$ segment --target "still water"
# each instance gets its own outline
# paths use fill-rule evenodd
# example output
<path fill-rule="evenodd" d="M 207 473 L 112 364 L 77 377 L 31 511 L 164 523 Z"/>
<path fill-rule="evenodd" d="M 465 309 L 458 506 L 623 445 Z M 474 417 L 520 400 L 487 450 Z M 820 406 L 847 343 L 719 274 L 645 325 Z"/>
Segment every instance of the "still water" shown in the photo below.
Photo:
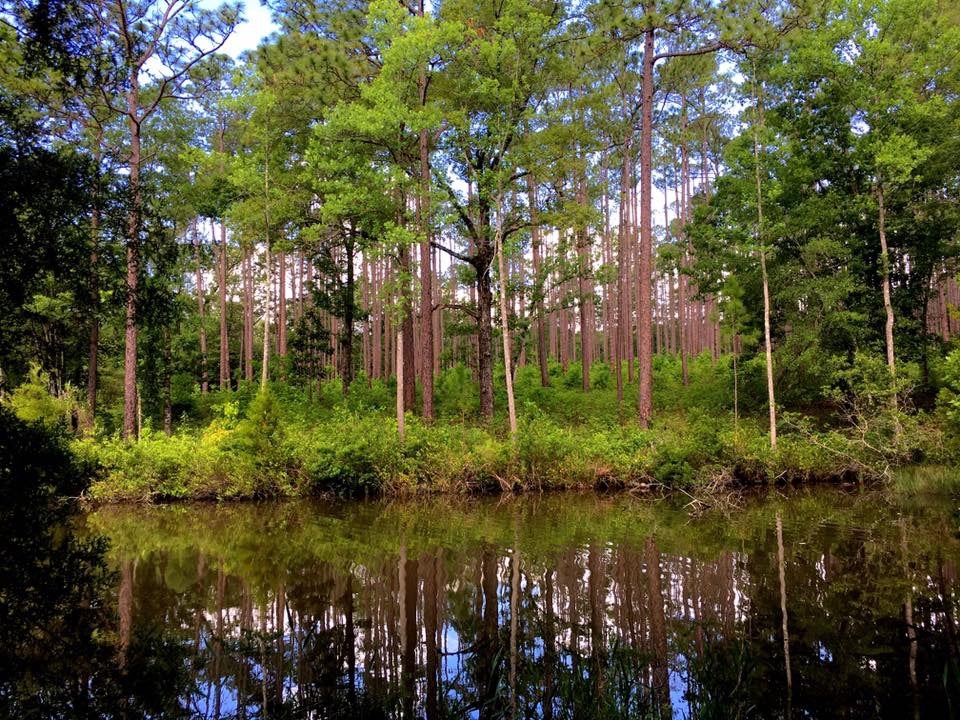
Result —
<path fill-rule="evenodd" d="M 209 718 L 258 717 L 483 718 L 956 717 L 960 709 L 957 573 L 959 552 L 957 503 L 942 498 L 904 504 L 878 492 L 828 489 L 746 498 L 735 508 L 709 510 L 693 518 L 683 501 L 564 494 L 521 498 L 325 504 L 305 503 L 103 508 L 80 519 L 78 534 L 108 538 L 106 578 L 97 641 L 110 649 L 111 675 L 92 667 L 79 679 L 104 714 L 135 707 L 137 714 Z M 90 661 L 65 657 L 63 673 Z"/>

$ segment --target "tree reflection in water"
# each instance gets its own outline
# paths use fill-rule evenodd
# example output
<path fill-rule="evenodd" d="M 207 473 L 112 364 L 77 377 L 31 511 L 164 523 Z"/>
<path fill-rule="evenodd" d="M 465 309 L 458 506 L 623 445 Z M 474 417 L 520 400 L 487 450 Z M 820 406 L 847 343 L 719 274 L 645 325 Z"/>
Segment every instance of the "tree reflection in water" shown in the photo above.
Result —
<path fill-rule="evenodd" d="M 76 495 L 83 486 L 83 473 L 58 441 L 44 431 L 24 425 L 0 405 L 0 543 L 0 718 L 81 718 L 167 716 L 183 715 L 181 698 L 192 692 L 192 677 L 184 661 L 186 651 L 179 633 L 170 633 L 146 615 L 133 627 L 118 620 L 112 593 L 118 576 L 109 570 L 105 558 L 106 543 L 100 538 L 79 539 L 73 529 L 75 505 L 59 499 L 62 495 Z"/>
<path fill-rule="evenodd" d="M 112 538 L 121 622 L 136 639 L 144 629 L 163 627 L 176 636 L 192 681 L 179 697 L 185 708 L 196 717 L 377 717 L 476 718 L 651 717 L 947 717 L 957 699 L 956 560 L 955 522 L 939 504 L 898 509 L 877 493 L 846 495 L 832 491 L 753 501 L 735 515 L 691 519 L 670 504 L 566 495 L 535 500 L 332 505 L 306 504 L 103 509 L 88 518 L 89 528 Z M 784 603 L 789 611 L 789 644 L 783 642 Z M 782 562 L 779 554 L 776 514 L 782 514 Z M 784 647 L 793 679 L 788 693 Z"/>

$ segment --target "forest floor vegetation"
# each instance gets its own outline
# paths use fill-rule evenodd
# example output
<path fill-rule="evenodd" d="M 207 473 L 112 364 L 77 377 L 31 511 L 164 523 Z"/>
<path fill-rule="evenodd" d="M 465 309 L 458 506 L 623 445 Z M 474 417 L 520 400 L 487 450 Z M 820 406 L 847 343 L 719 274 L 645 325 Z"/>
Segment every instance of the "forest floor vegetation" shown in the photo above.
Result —
<path fill-rule="evenodd" d="M 250 385 L 233 392 L 194 394 L 180 398 L 180 422 L 170 436 L 145 425 L 136 443 L 104 430 L 74 439 L 71 446 L 82 461 L 97 469 L 86 497 L 93 502 L 242 499 L 325 495 L 364 496 L 438 493 L 536 492 L 565 489 L 653 491 L 674 489 L 695 494 L 738 487 L 778 483 L 893 481 L 905 493 L 957 488 L 951 423 L 946 413 L 895 410 L 870 373 L 882 378 L 883 367 L 864 358 L 856 385 L 830 399 L 829 412 L 781 413 L 777 448 L 771 448 L 763 408 L 741 396 L 742 417 L 728 412 L 730 363 L 702 357 L 690 363 L 691 383 L 682 385 L 674 359 L 657 359 L 657 412 L 651 429 L 641 429 L 634 418 L 635 385 L 628 383 L 620 404 L 607 366 L 595 365 L 591 391 L 581 390 L 578 366 L 552 368 L 551 386 L 541 388 L 535 368 L 522 368 L 517 372 L 518 433 L 511 439 L 504 416 L 484 424 L 476 415 L 474 384 L 468 369 L 460 366 L 442 372 L 438 380 L 438 417 L 431 424 L 408 412 L 404 441 L 399 438 L 393 410 L 395 388 L 390 382 L 357 380 L 345 396 L 336 380 L 309 392 L 278 381 L 264 391 Z"/>

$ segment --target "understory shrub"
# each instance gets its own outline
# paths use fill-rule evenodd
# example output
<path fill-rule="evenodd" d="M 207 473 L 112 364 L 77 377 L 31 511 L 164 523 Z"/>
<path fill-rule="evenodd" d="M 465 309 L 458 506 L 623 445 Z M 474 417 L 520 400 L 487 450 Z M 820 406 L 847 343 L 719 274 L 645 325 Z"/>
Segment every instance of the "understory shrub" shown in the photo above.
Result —
<path fill-rule="evenodd" d="M 659 410 L 650 429 L 641 430 L 634 419 L 635 385 L 625 384 L 623 402 L 618 405 L 615 389 L 564 387 L 563 373 L 544 389 L 537 367 L 520 368 L 515 375 L 519 426 L 515 439 L 508 435 L 504 416 L 482 425 L 474 419 L 475 390 L 469 368 L 457 366 L 438 375 L 438 419 L 430 425 L 408 412 L 405 442 L 399 441 L 392 405 L 379 411 L 367 404 L 385 404 L 391 391 L 387 383 L 358 383 L 348 399 L 271 390 L 252 395 L 223 393 L 208 407 L 212 419 L 202 428 L 183 427 L 170 437 L 146 429 L 138 443 L 126 443 L 117 437 L 75 440 L 76 450 L 101 468 L 89 495 L 96 500 L 294 496 L 330 493 L 349 496 L 433 492 L 474 492 L 653 485 L 691 489 L 735 483 L 795 482 L 889 477 L 895 467 L 921 461 L 947 463 L 953 458 L 936 417 L 893 408 L 887 368 L 866 357 L 836 376 L 831 391 L 846 423 L 823 428 L 812 417 L 781 412 L 777 449 L 771 449 L 766 421 L 756 414 L 735 420 L 729 412 L 699 408 Z M 703 355 L 691 362 L 690 371 L 713 375 L 718 405 L 730 368 Z M 693 400 L 681 384 L 676 358 L 663 358 L 658 369 L 659 381 L 674 376 L 679 405 Z M 598 363 L 598 378 L 610 371 Z M 903 381 L 908 382 L 912 371 L 906 368 Z"/>

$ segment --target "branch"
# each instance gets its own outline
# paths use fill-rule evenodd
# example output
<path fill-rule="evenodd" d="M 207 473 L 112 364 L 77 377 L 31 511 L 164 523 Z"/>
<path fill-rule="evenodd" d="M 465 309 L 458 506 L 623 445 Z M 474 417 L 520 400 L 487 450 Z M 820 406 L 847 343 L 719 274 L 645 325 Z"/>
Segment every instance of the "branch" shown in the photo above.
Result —
<path fill-rule="evenodd" d="M 469 215 L 461 204 L 455 192 L 448 182 L 438 174 L 434 172 L 434 177 L 442 186 L 447 193 L 455 210 L 467 229 L 471 236 L 477 237 L 477 233 L 475 225 Z"/>
<path fill-rule="evenodd" d="M 730 46 L 720 41 L 718 41 L 711 44 L 688 50 L 677 50 L 654 55 L 653 62 L 655 63 L 662 59 L 678 57 L 698 56 L 707 54 L 718 51 L 722 49 L 726 49 Z"/>
<path fill-rule="evenodd" d="M 434 311 L 442 309 L 451 309 L 460 310 L 472 317 L 474 320 L 479 321 L 479 313 L 474 309 L 468 306 L 456 303 L 443 303 L 433 307 Z"/>
<path fill-rule="evenodd" d="M 473 259 L 438 243 L 434 241 L 430 241 L 431 247 L 444 251 L 453 257 L 467 264 L 473 264 Z"/>

